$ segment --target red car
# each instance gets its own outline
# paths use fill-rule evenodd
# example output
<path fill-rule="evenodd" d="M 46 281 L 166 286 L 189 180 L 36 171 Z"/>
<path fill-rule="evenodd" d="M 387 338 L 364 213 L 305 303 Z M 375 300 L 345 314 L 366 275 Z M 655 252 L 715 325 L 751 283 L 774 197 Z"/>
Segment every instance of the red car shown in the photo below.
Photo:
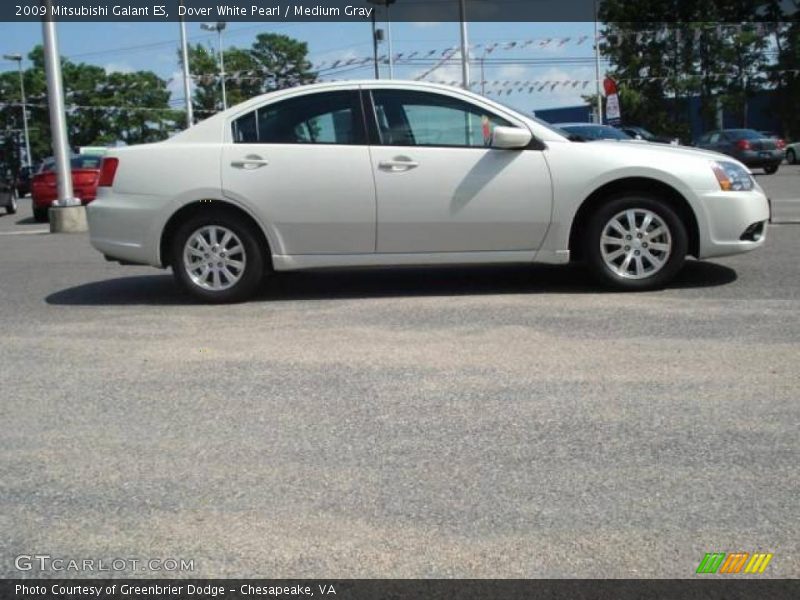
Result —
<path fill-rule="evenodd" d="M 102 156 L 86 155 L 72 156 L 71 163 L 72 180 L 74 195 L 85 205 L 94 200 L 96 196 L 102 160 Z M 58 196 L 54 161 L 47 158 L 33 178 L 31 184 L 31 190 L 33 213 L 34 219 L 39 222 L 48 222 L 48 210 Z"/>

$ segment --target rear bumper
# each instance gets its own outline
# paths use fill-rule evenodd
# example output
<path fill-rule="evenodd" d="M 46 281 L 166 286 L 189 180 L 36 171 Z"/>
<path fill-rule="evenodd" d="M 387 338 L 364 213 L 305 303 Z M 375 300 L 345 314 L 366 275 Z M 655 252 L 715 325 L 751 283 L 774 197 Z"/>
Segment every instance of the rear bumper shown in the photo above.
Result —
<path fill-rule="evenodd" d="M 106 192 L 101 192 L 100 196 L 86 207 L 91 243 L 93 247 L 105 255 L 109 259 L 134 264 L 150 265 L 160 267 L 158 252 L 160 239 L 157 225 L 159 210 L 163 205 L 163 197 L 121 194 L 113 196 Z"/>
<path fill-rule="evenodd" d="M 784 151 L 780 150 L 769 150 L 765 151 L 749 151 L 741 152 L 733 157 L 748 166 L 758 167 L 779 164 L 783 161 L 785 156 Z"/>
<path fill-rule="evenodd" d="M 704 194 L 700 197 L 706 218 L 707 227 L 700 234 L 699 258 L 710 258 L 731 255 L 751 251 L 762 246 L 766 242 L 767 225 L 770 218 L 770 207 L 766 196 L 758 189 L 748 192 L 731 192 L 715 191 Z"/>

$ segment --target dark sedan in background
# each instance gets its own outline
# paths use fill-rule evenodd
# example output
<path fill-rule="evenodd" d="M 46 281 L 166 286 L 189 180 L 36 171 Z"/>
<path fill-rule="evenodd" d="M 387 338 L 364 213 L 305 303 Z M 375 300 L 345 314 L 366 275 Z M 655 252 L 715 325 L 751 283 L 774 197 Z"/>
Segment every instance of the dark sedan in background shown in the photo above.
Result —
<path fill-rule="evenodd" d="M 749 167 L 762 168 L 768 174 L 776 173 L 784 157 L 785 144 L 783 140 L 771 138 L 760 132 L 750 129 L 725 129 L 711 131 L 700 137 L 695 143 L 697 147 L 722 153 L 733 157 Z"/>
<path fill-rule="evenodd" d="M 7 214 L 14 214 L 17 210 L 17 196 L 16 183 L 9 170 L 5 172 L 0 171 L 0 207 L 4 207 Z"/>
<path fill-rule="evenodd" d="M 31 181 L 35 168 L 24 166 L 19 169 L 16 181 L 16 186 L 18 197 L 23 198 L 31 192 Z"/>

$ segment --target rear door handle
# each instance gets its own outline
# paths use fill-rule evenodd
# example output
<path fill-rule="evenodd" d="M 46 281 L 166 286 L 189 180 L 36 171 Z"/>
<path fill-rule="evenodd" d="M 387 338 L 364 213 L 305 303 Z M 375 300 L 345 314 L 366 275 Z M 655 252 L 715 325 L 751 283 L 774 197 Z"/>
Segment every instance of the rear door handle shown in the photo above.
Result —
<path fill-rule="evenodd" d="M 381 170 L 392 172 L 404 172 L 418 167 L 419 163 L 407 157 L 398 157 L 391 160 L 380 161 L 378 165 Z"/>
<path fill-rule="evenodd" d="M 245 159 L 232 161 L 231 166 L 235 168 L 250 170 L 257 169 L 268 165 L 270 162 L 257 155 L 249 155 L 244 158 Z"/>

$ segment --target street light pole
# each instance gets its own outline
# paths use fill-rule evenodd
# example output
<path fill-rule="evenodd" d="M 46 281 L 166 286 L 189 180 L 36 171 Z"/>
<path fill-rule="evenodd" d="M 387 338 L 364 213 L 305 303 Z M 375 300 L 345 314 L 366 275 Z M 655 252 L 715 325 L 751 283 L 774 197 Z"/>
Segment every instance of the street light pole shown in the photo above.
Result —
<path fill-rule="evenodd" d="M 180 36 L 182 60 L 183 80 L 183 87 L 185 99 L 187 128 L 191 127 L 194 121 L 190 71 L 189 67 L 187 38 L 186 33 L 185 20 L 182 16 L 180 19 Z M 182 5 L 184 0 L 181 0 Z"/>
<path fill-rule="evenodd" d="M 469 51 L 468 34 L 467 29 L 465 0 L 459 0 L 459 13 L 460 25 L 461 47 L 462 79 L 462 85 L 464 89 L 469 90 L 471 86 L 470 78 L 469 55 Z"/>
<path fill-rule="evenodd" d="M 22 110 L 25 144 L 26 158 L 25 165 L 30 169 L 32 165 L 32 160 L 30 146 L 29 129 L 28 124 L 26 100 L 26 96 L 24 84 L 24 76 L 22 66 L 22 60 L 23 58 L 21 54 L 11 54 L 3 56 L 7 60 L 16 61 L 18 65 Z"/>
<path fill-rule="evenodd" d="M 202 29 L 210 31 L 216 31 L 218 35 L 218 41 L 219 63 L 221 83 L 222 98 L 223 110 L 227 110 L 226 86 L 225 79 L 224 57 L 223 46 L 223 40 L 222 33 L 226 27 L 226 23 L 224 21 L 220 21 L 213 25 L 201 24 Z"/>
<path fill-rule="evenodd" d="M 80 201 L 74 197 L 70 161 L 70 150 L 67 132 L 63 88 L 63 84 L 56 28 L 54 20 L 42 20 L 45 65 L 47 84 L 52 141 L 58 185 L 58 199 L 54 202 L 54 206 L 64 207 L 81 206 Z"/>

